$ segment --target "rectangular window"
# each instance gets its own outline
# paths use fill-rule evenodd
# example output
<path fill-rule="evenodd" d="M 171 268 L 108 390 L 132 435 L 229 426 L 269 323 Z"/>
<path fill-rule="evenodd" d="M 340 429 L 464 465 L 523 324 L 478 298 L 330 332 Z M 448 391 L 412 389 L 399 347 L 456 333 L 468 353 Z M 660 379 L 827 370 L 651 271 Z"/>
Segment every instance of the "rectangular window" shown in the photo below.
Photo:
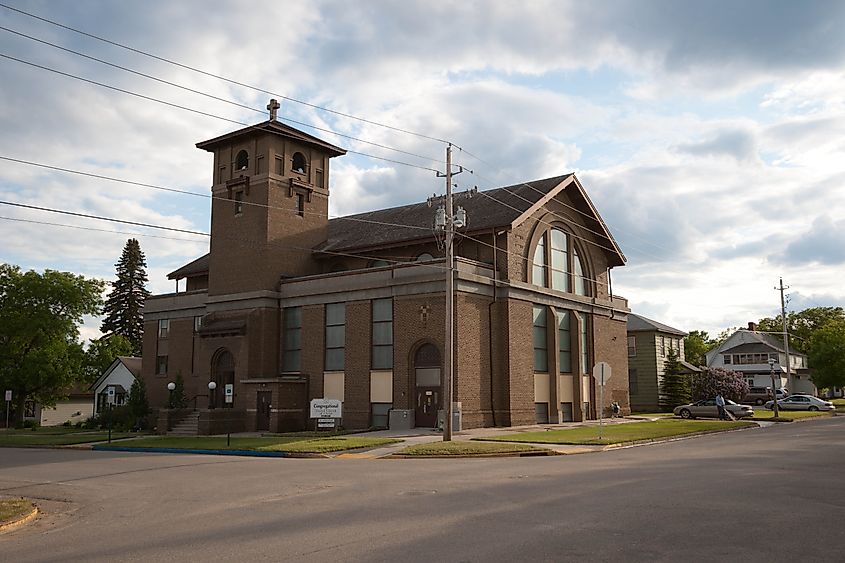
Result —
<path fill-rule="evenodd" d="M 393 369 L 393 303 L 391 298 L 385 299 L 372 300 L 372 369 Z"/>
<path fill-rule="evenodd" d="M 559 354 L 559 373 L 572 373 L 571 362 L 571 313 L 568 311 L 557 310 L 558 328 Z"/>
<path fill-rule="evenodd" d="M 296 195 L 296 213 L 300 216 L 304 216 L 305 195 L 298 193 Z"/>
<path fill-rule="evenodd" d="M 167 374 L 168 364 L 168 356 L 164 355 L 162 356 L 157 356 L 156 367 L 156 375 L 163 375 Z"/>
<path fill-rule="evenodd" d="M 283 166 L 283 159 L 277 156 L 275 158 L 275 173 L 278 175 L 283 175 L 284 171 Z"/>
<path fill-rule="evenodd" d="M 581 355 L 581 368 L 583 374 L 588 374 L 590 373 L 589 336 L 588 317 L 586 313 L 579 313 L 580 323 L 580 333 Z"/>
<path fill-rule="evenodd" d="M 321 169 L 316 169 L 315 176 L 315 183 L 317 187 L 323 187 L 323 170 Z"/>
<path fill-rule="evenodd" d="M 658 339 L 658 352 L 661 357 L 665 357 L 666 353 L 665 340 L 663 336 L 659 336 Z"/>
<path fill-rule="evenodd" d="M 284 333 L 283 356 L 283 372 L 299 372 L 301 369 L 301 338 L 302 324 L 301 307 L 290 307 L 284 309 Z"/>
<path fill-rule="evenodd" d="M 194 319 L 194 332 L 198 332 L 201 329 L 202 325 L 202 316 L 195 316 Z"/>
<path fill-rule="evenodd" d="M 559 230 L 551 229 L 551 250 L 552 288 L 561 291 L 569 292 L 570 288 L 568 268 L 568 235 Z"/>
<path fill-rule="evenodd" d="M 726 354 L 724 355 L 723 356 L 723 363 L 726 365 L 731 365 L 731 356 L 730 354 Z"/>
<path fill-rule="evenodd" d="M 344 370 L 345 364 L 345 303 L 337 303 L 335 304 L 327 304 L 325 308 L 326 319 L 325 320 L 325 371 L 340 371 Z"/>
<path fill-rule="evenodd" d="M 533 311 L 533 337 L 534 359 L 534 372 L 548 372 L 548 350 L 547 327 L 547 308 L 544 306 L 534 306 Z"/>
<path fill-rule="evenodd" d="M 168 337 L 169 333 L 169 319 L 160 319 L 158 323 L 158 337 L 163 339 Z"/>
<path fill-rule="evenodd" d="M 629 386 L 629 393 L 632 395 L 638 394 L 638 378 L 637 369 L 633 368 L 629 368 L 628 372 Z"/>
<path fill-rule="evenodd" d="M 237 191 L 233 194 L 234 198 L 234 211 L 235 215 L 240 215 L 243 211 L 243 198 L 244 194 L 243 191 Z"/>
<path fill-rule="evenodd" d="M 636 357 L 637 353 L 636 342 L 636 336 L 627 336 L 628 357 Z"/>
<path fill-rule="evenodd" d="M 532 270 L 532 283 L 537 286 L 543 287 L 547 287 L 546 274 L 545 238 L 545 235 L 540 238 L 535 249 Z"/>
<path fill-rule="evenodd" d="M 549 408 L 548 403 L 541 403 L 537 402 L 539 403 L 535 403 L 535 422 L 539 424 L 547 424 L 549 421 Z"/>
<path fill-rule="evenodd" d="M 561 422 L 570 422 L 574 421 L 573 406 L 572 402 L 560 402 L 560 408 L 562 417 Z"/>
<path fill-rule="evenodd" d="M 374 428 L 388 428 L 389 424 L 389 412 L 392 407 L 392 403 L 371 403 L 371 426 Z"/>

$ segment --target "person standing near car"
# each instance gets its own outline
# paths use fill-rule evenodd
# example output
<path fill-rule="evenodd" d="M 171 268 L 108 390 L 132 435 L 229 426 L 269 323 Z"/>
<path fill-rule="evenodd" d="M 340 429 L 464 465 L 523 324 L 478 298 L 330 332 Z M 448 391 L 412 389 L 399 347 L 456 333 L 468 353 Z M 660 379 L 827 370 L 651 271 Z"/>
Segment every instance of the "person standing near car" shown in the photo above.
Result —
<path fill-rule="evenodd" d="M 727 418 L 725 408 L 725 401 L 721 394 L 722 393 L 718 393 L 715 400 L 718 411 L 718 417 L 720 420 L 724 420 Z"/>

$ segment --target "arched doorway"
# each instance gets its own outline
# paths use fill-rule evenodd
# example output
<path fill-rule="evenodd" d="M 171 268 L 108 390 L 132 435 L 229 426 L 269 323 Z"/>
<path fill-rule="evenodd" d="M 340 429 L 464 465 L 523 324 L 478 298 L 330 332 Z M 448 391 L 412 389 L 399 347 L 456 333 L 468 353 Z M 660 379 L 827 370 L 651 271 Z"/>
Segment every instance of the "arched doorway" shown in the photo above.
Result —
<path fill-rule="evenodd" d="M 427 343 L 421 346 L 417 351 L 414 357 L 415 389 L 415 426 L 420 427 L 436 427 L 438 411 L 442 408 L 441 375 L 441 362 L 439 350 L 432 344 Z"/>
<path fill-rule="evenodd" d="M 217 385 L 210 398 L 210 403 L 215 408 L 232 408 L 234 405 L 234 388 L 235 364 L 233 355 L 227 349 L 222 349 L 216 353 L 212 363 L 212 379 Z M 227 391 L 231 398 L 231 402 L 226 402 Z"/>

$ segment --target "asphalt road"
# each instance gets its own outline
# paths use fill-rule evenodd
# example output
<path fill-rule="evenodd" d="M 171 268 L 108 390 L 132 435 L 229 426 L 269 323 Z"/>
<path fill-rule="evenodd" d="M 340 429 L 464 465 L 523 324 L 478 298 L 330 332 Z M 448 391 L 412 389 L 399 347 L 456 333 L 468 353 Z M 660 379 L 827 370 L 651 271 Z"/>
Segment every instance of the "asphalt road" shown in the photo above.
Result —
<path fill-rule="evenodd" d="M 0 561 L 330 561 L 746 561 L 842 561 L 845 535 L 845 416 L 809 422 L 786 424 L 600 453 L 557 457 L 449 460 L 273 459 L 32 449 L 0 449 L 0 494 L 33 497 L 45 513 L 33 524 L 0 537 Z"/>

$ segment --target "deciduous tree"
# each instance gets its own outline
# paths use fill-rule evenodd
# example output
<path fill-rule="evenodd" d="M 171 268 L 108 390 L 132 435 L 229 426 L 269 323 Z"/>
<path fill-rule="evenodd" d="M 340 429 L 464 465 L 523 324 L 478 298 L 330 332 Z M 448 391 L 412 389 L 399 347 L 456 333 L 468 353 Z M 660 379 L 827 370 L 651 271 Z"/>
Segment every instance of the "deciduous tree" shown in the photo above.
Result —
<path fill-rule="evenodd" d="M 96 340 L 91 341 L 85 353 L 85 363 L 82 370 L 82 378 L 85 383 L 92 384 L 103 374 L 118 356 L 128 356 L 132 354 L 132 346 L 128 339 L 118 334 L 108 335 Z"/>
<path fill-rule="evenodd" d="M 697 366 L 706 364 L 705 358 L 705 354 L 715 346 L 715 342 L 711 339 L 706 331 L 698 330 L 692 330 L 684 339 L 684 348 L 686 361 Z"/>
<path fill-rule="evenodd" d="M 34 271 L 23 272 L 16 266 L 1 264 L 0 269 L 0 389 L 11 389 L 16 406 L 16 418 L 22 422 L 25 401 L 31 399 L 50 407 L 64 396 L 70 386 L 79 378 L 84 356 L 82 347 L 78 340 L 78 327 L 84 315 L 95 315 L 100 312 L 103 282 L 64 272 L 45 270 L 42 275 Z"/>
<path fill-rule="evenodd" d="M 835 320 L 828 323 L 815 331 L 811 340 L 809 359 L 810 365 L 813 369 L 812 379 L 817 388 L 845 387 L 845 321 Z"/>
<path fill-rule="evenodd" d="M 145 285 L 148 280 L 145 269 L 146 263 L 144 255 L 137 240 L 133 238 L 127 241 L 120 258 L 116 265 L 117 280 L 112 283 L 112 290 L 107 298 L 104 309 L 105 316 L 102 322 L 100 330 L 106 335 L 117 334 L 122 335 L 130 341 L 134 355 L 140 356 L 143 336 L 143 311 L 144 301 L 150 294 Z"/>

